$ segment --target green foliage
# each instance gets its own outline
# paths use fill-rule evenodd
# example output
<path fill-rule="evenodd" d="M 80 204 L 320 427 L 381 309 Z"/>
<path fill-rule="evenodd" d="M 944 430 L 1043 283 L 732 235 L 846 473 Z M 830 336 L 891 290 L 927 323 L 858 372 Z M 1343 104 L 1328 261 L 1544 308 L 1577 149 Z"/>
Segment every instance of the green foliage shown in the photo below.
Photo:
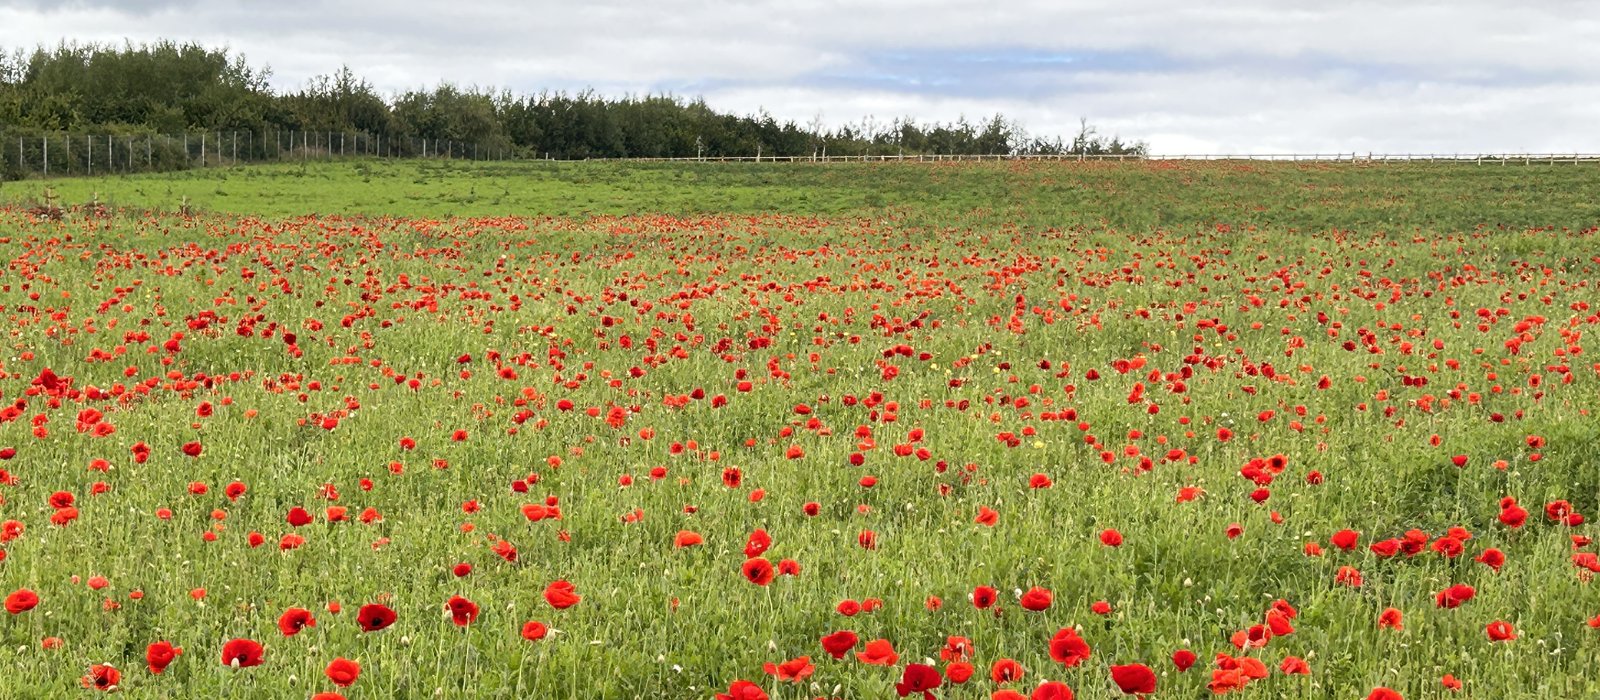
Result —
<path fill-rule="evenodd" d="M 198 45 L 164 41 L 147 45 L 65 44 L 0 54 L 0 125 L 0 139 L 57 132 L 141 133 L 218 132 L 337 132 L 387 140 L 399 156 L 421 152 L 413 140 L 461 142 L 497 152 L 558 159 L 645 157 L 716 157 L 844 155 L 1142 153 L 1142 145 L 1095 138 L 1064 144 L 1059 137 L 1029 136 L 1019 124 L 998 114 L 979 125 L 966 121 L 921 124 L 907 117 L 883 123 L 871 117 L 828 130 L 819 119 L 803 126 L 762 113 L 740 116 L 716 112 L 701 100 L 650 94 L 609 98 L 590 91 L 524 94 L 443 84 L 385 98 L 347 66 L 330 75 L 315 77 L 299 91 L 278 93 L 268 87 L 269 71 L 250 67 L 243 56 Z M 264 139 L 257 140 L 246 155 L 276 156 Z"/>
<path fill-rule="evenodd" d="M 1563 165 L 1497 168 L 1452 163 L 1369 166 L 1319 163 L 1137 162 L 866 163 L 719 163 L 391 161 L 364 160 L 261 165 L 174 173 L 68 179 L 53 183 L 71 201 L 86 201 L 94 191 L 129 206 L 170 210 L 182 194 L 208 210 L 254 215 L 293 216 L 332 211 L 378 215 L 445 216 L 629 214 L 640 211 L 674 214 L 781 212 L 817 216 L 858 215 L 885 217 L 932 230 L 1003 225 L 1025 231 L 1109 227 L 1115 230 L 1170 230 L 1227 225 L 1237 230 L 1270 229 L 1294 235 L 1332 230 L 1432 231 L 1473 230 L 1485 226 L 1521 234 L 1496 239 L 1496 253 L 1510 262 L 1562 244 L 1567 233 L 1600 224 L 1600 203 L 1588 195 L 1600 188 L 1600 167 Z M 504 192 L 498 202 L 484 197 L 469 205 L 457 200 L 475 188 L 479 193 Z M 38 190 L 8 185 L 0 200 L 15 200 Z M 212 195 L 226 177 L 228 198 Z"/>
<path fill-rule="evenodd" d="M 297 164 L 60 181 L 65 220 L 0 210 L 10 346 L 1 383 L 16 420 L 0 422 L 0 446 L 15 447 L 1 517 L 27 523 L 0 563 L 0 595 L 25 587 L 40 593 L 40 608 L 0 620 L 0 698 L 89 697 L 78 681 L 90 664 L 114 663 L 126 698 L 303 698 L 328 687 L 322 668 L 338 655 L 364 666 L 349 698 L 709 698 L 735 678 L 758 679 L 778 697 L 890 698 L 900 670 L 825 657 L 817 638 L 837 628 L 891 641 L 905 664 L 936 657 L 951 635 L 971 638 L 978 674 L 938 698 L 989 698 L 989 664 L 1008 656 L 1028 670 L 1016 690 L 1064 680 L 1083 698 L 1120 698 L 1107 666 L 1142 661 L 1160 673 L 1159 698 L 1206 698 L 1214 660 L 1279 597 L 1299 608 L 1293 631 L 1248 654 L 1274 670 L 1236 698 L 1361 698 L 1381 684 L 1412 698 L 1590 698 L 1600 696 L 1594 585 L 1572 564 L 1574 529 L 1550 523 L 1540 506 L 1561 498 L 1592 518 L 1600 504 L 1593 354 L 1573 352 L 1592 323 L 1600 168 L 1199 163 L 800 164 L 468 163 L 412 160 Z M 1472 531 L 1463 556 L 1377 557 L 1365 545 L 1418 528 L 1435 538 L 1453 525 Z M 757 526 L 775 537 L 769 557 L 800 561 L 802 574 L 758 588 L 740 578 L 741 544 Z M 1254 504 L 1240 465 L 1279 452 L 1289 459 L 1265 503 Z M 1095 653 L 1073 669 L 1049 658 L 1052 633 L 1079 624 Z M 71 207 L 95 196 L 132 207 L 197 207 L 198 217 L 128 211 L 92 222 Z M 235 636 L 265 643 L 265 666 L 233 670 L 218 662 L 221 641 Z M 358 605 L 379 599 L 400 613 L 394 629 L 363 635 L 351 619 Z M 762 663 L 812 655 L 815 686 L 769 680 Z M 161 638 L 187 649 L 161 676 L 144 671 L 143 648 Z M 52 400 L 36 377 L 47 367 L 98 398 Z M 557 612 L 538 593 L 557 577 L 574 582 L 584 602 Z M 441 617 L 442 602 L 459 593 L 483 607 L 470 629 Z M 311 608 L 319 625 L 287 638 L 274 621 L 288 606 Z M 1343 527 L 1362 532 L 1356 551 L 1301 554 Z M 1535 517 L 1515 531 L 1495 518 L 1500 497 L 1519 498 Z M 1131 452 L 1105 464 L 1102 449 L 1194 455 L 1137 471 Z M 1012 592 L 1037 585 L 1056 592 L 1049 611 L 1022 612 Z M 1454 582 L 1475 586 L 1478 596 L 1460 609 L 1439 609 L 1433 596 Z M 1000 587 L 1004 614 L 974 609 L 965 596 L 980 584 Z M 78 521 L 49 524 L 54 490 L 77 494 Z M 1501 343 L 1529 316 L 1549 317 L 1514 356 Z M 528 522 L 519 506 L 559 496 L 562 519 Z M 613 430 L 582 409 L 632 405 L 625 427 Z M 73 427 L 92 406 L 117 430 L 102 438 Z M 1497 618 L 1515 623 L 1522 639 L 1490 644 L 1483 627 Z M 885 607 L 848 618 L 833 611 L 840 600 L 873 597 Z M 374 523 L 329 522 L 326 506 L 381 513 Z M 1179 674 L 1164 661 L 1178 647 L 1199 653 L 1201 665 Z M 1164 408 L 1154 415 L 1124 398 L 1145 382 Z M 1183 393 L 1145 373 L 1194 369 Z M 663 402 L 701 387 L 729 404 Z M 516 633 L 527 619 L 549 624 L 549 637 L 530 643 Z M 1382 355 L 1340 347 L 1371 328 Z M 889 412 L 842 400 L 875 392 L 899 407 Z M 1472 559 L 1490 546 L 1509 556 L 1498 573 Z M 519 547 L 516 563 L 488 551 L 489 535 Z M 1404 610 L 1405 630 L 1379 629 L 1380 610 Z M 893 446 L 915 439 L 933 458 L 894 457 Z M 1364 572 L 1359 589 L 1333 584 L 1340 565 Z M 1310 677 L 1276 670 L 1289 654 L 1309 661 Z M 320 516 L 304 528 L 284 523 L 292 505 Z M 889 359 L 883 349 L 903 342 L 929 358 Z M 673 549 L 677 529 L 702 534 L 704 546 Z M 1487 331 L 1473 321 L 1477 309 L 1507 309 Z M 1482 400 L 1419 405 L 1463 388 Z M 878 316 L 927 321 L 890 334 Z M 1243 371 L 1270 360 L 1286 382 Z M 1127 535 L 1116 549 L 1094 537 L 1104 527 Z M 1114 361 L 1138 356 L 1150 365 L 1123 375 Z M 1438 339 L 1438 358 L 1399 349 Z M 1001 514 L 994 528 L 972 522 L 982 506 Z M 1439 685 L 1446 672 L 1469 684 L 1456 696 Z M 219 491 L 234 478 L 250 487 L 237 501 Z M 1010 448 L 996 432 L 1038 429 Z M 736 465 L 746 481 L 729 489 L 718 475 Z M 1206 490 L 1196 502 L 1173 502 L 1187 484 Z M 874 552 L 856 545 L 867 528 L 882 538 Z M 280 552 L 277 539 L 295 531 L 304 546 Z M 749 368 L 753 389 L 734 390 L 735 372 Z M 179 452 L 186 440 L 204 441 L 200 458 Z M 148 461 L 129 454 L 138 441 L 155 447 Z M 1052 488 L 1028 488 L 1031 473 L 1050 476 Z"/>

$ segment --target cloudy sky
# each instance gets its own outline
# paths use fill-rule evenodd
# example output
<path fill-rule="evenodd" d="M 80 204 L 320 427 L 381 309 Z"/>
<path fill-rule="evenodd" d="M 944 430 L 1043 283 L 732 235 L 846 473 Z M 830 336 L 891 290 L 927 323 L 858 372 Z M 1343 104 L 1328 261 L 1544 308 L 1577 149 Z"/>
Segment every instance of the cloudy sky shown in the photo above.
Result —
<path fill-rule="evenodd" d="M 1589 0 L 1416 0 L 1396 1 L 1189 0 L 755 0 L 719 3 L 702 0 L 576 0 L 565 2 L 502 0 L 347 0 L 0 0 L 0 46 L 10 48 L 59 42 L 173 39 L 229 47 L 272 69 L 275 86 L 291 89 L 346 64 L 387 93 L 446 81 L 524 91 L 593 89 L 608 94 L 663 92 L 703 97 L 716 108 L 745 114 L 764 109 L 781 119 L 836 124 L 910 116 L 925 121 L 1006 113 L 1035 133 L 1073 133 L 1081 116 L 1107 132 L 1147 141 L 1156 153 L 1411 152 L 1600 152 L 1600 10 Z"/>

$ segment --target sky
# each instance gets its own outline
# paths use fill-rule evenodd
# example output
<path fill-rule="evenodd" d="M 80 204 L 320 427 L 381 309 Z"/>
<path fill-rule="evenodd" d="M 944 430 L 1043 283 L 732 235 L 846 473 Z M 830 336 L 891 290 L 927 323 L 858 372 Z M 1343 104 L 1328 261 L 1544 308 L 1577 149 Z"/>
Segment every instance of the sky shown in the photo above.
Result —
<path fill-rule="evenodd" d="M 591 89 L 609 95 L 671 92 L 738 114 L 765 112 L 804 125 L 819 119 L 828 126 L 912 117 L 920 121 L 981 120 L 998 112 L 1018 120 L 1029 133 L 1072 135 L 1084 117 L 1102 133 L 1143 141 L 1157 154 L 1600 152 L 1600 7 L 1587 0 L 1406 0 L 1315 2 L 1296 0 L 1130 0 L 1098 2 L 1071 0 L 755 0 L 719 3 L 702 0 L 460 0 L 450 3 L 419 0 L 0 0 L 0 46 L 8 49 L 69 41 L 123 42 L 167 39 L 227 47 L 270 69 L 275 88 L 293 89 L 346 65 L 386 94 L 445 82 L 526 92 Z"/>

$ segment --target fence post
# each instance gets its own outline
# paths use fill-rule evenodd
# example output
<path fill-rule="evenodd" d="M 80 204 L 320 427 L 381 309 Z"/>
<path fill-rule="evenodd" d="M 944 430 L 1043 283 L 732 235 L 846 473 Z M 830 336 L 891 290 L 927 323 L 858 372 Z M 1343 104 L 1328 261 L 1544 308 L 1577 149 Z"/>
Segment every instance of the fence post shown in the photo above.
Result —
<path fill-rule="evenodd" d="M 43 136 L 43 137 L 43 153 L 42 157 L 43 161 L 43 173 L 48 179 L 49 171 L 48 135 Z"/>
<path fill-rule="evenodd" d="M 92 135 L 86 135 L 87 173 L 89 176 L 93 176 L 93 155 L 94 151 L 92 141 Z"/>

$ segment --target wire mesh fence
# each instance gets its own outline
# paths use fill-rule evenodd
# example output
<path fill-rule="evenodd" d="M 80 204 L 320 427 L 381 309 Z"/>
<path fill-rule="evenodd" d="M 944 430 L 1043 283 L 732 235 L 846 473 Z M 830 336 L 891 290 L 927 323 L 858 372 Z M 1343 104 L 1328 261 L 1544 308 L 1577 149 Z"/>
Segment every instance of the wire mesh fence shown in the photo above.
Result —
<path fill-rule="evenodd" d="M 296 130 L 256 131 L 199 131 L 174 134 L 136 133 L 77 133 L 0 130 L 0 180 L 159 172 L 266 162 L 331 160 L 345 158 L 500 160 L 525 158 L 532 149 L 518 149 L 506 143 L 483 144 L 475 142 L 421 137 L 391 137 L 363 132 Z M 1421 153 L 1390 154 L 1370 153 L 1134 154 L 1005 154 L 763 155 L 759 153 L 745 156 L 703 156 L 656 158 L 596 158 L 591 160 L 640 162 L 801 163 L 1046 161 L 1108 162 L 1189 161 L 1260 161 L 1382 163 L 1444 162 L 1483 165 L 1544 165 L 1600 163 L 1600 154 L 1568 153 Z"/>
<path fill-rule="evenodd" d="M 0 178 L 14 180 L 26 178 L 84 176 L 157 172 L 264 162 L 326 160 L 341 158 L 429 158 L 483 160 L 504 160 L 515 156 L 514 150 L 499 144 L 491 146 L 465 141 L 419 137 L 395 138 L 361 132 L 314 131 L 211 131 L 174 134 L 25 132 L 0 129 Z"/>

